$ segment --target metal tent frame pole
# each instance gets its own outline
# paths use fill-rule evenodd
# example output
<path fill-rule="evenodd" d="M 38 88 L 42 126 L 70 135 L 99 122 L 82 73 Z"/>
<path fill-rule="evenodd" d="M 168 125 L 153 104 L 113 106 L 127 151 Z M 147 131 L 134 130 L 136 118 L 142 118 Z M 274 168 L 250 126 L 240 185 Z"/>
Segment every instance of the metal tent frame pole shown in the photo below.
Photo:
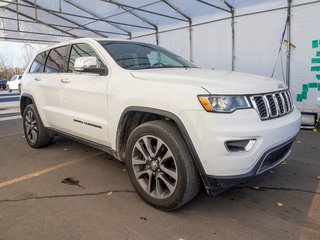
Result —
<path fill-rule="evenodd" d="M 114 27 L 124 32 L 130 37 L 132 35 L 130 31 L 127 30 L 122 27 L 121 27 L 114 23 L 103 19 L 98 16 L 94 13 L 85 9 L 74 3 L 69 0 L 68 0 L 65 2 L 78 9 L 79 9 L 84 12 L 92 16 L 98 20 L 106 23 L 109 24 Z M 118 33 L 114 33 L 112 34 L 116 34 Z"/>
<path fill-rule="evenodd" d="M 67 18 L 55 13 L 54 13 L 51 11 L 41 7 L 38 5 L 36 5 L 39 11 L 40 10 L 44 11 L 54 16 L 64 20 L 65 21 L 66 21 L 78 26 L 82 26 L 80 24 Z M 99 36 L 103 37 L 107 37 L 109 36 L 100 33 L 92 29 L 85 27 L 83 27 L 84 29 L 93 33 Z M 21 1 L 26 3 L 32 6 L 34 6 L 34 3 L 30 2 L 27 0 L 21 0 Z"/>
<path fill-rule="evenodd" d="M 125 7 L 121 6 L 119 6 L 121 9 L 126 10 L 124 11 L 132 15 L 146 23 L 153 27 L 155 31 L 156 44 L 159 45 L 159 30 L 158 26 L 144 17 L 143 17 L 138 14 L 133 12 L 133 10 L 130 10 Z M 113 0 L 114 3 L 118 3 L 117 2 Z M 132 36 L 129 38 L 132 39 Z"/>
<path fill-rule="evenodd" d="M 3 28 L 0 28 L 0 31 L 4 31 L 18 33 L 24 33 L 36 35 L 40 35 L 56 37 L 70 38 L 74 38 L 71 36 L 61 34 L 58 34 L 54 33 L 56 34 L 42 32 L 28 31 L 19 30 Z"/>
<path fill-rule="evenodd" d="M 290 75 L 291 51 L 291 8 L 292 0 L 288 0 L 287 17 L 288 17 L 287 34 L 287 42 L 288 40 L 287 47 L 286 65 L 286 83 L 289 89 L 290 89 Z"/>
<path fill-rule="evenodd" d="M 143 17 L 135 13 L 133 14 L 134 9 L 124 9 L 124 7 L 118 5 L 114 2 L 108 2 L 108 3 L 117 5 L 120 9 L 121 7 L 124 11 L 122 12 L 107 16 L 108 17 L 102 17 L 103 20 L 106 20 L 113 17 L 127 13 L 129 13 L 139 18 L 138 16 L 140 16 L 142 21 L 142 19 Z M 147 4 L 140 7 L 141 8 L 147 7 L 157 3 L 161 2 L 161 0 L 158 0 L 158 1 Z M 100 21 L 96 19 L 84 24 L 83 25 L 83 26 L 87 26 L 94 23 Z M 71 27 L 69 30 L 79 29 L 79 27 Z M 151 25 L 151 26 L 153 25 L 152 22 L 148 21 L 149 22 L 145 21 L 147 23 Z M 158 26 L 156 30 L 155 28 L 156 34 L 159 33 Z M 98 31 L 102 32 L 101 30 Z M 153 32 L 151 35 L 154 34 Z M 118 22 L 113 22 L 116 23 Z M 132 36 L 131 39 L 133 38 Z"/>
<path fill-rule="evenodd" d="M 50 43 L 57 43 L 60 41 L 48 40 L 43 39 L 27 38 L 22 38 L 18 37 L 20 38 L 10 37 L 0 37 L 0 40 L 17 41 L 21 41 L 36 42 L 40 44 L 43 43 L 41 44 Z"/>
<path fill-rule="evenodd" d="M 124 7 L 129 9 L 154 15 L 167 18 L 176 20 L 181 21 L 187 22 L 187 20 L 164 14 L 152 11 L 147 10 L 145 9 L 139 8 L 124 4 L 116 2 L 115 2 L 112 0 L 99 0 L 101 1 L 113 4 L 115 4 L 120 7 Z"/>
<path fill-rule="evenodd" d="M 166 0 L 162 0 L 163 4 L 164 3 L 174 10 L 186 19 L 188 23 L 189 37 L 189 58 L 192 63 L 193 61 L 193 44 L 192 27 L 192 18 L 187 15 L 184 13 L 179 9 L 171 3 L 170 2 Z"/>
<path fill-rule="evenodd" d="M 50 27 L 60 27 L 64 28 L 65 32 L 69 34 L 70 33 L 66 32 L 74 29 L 86 30 L 82 28 L 75 28 L 71 26 L 61 25 L 62 24 L 47 23 L 47 26 Z M 19 19 L 20 23 L 22 22 L 36 24 L 40 24 L 46 25 L 39 20 L 40 19 L 33 18 L 31 19 L 35 19 L 34 21 L 23 19 L 21 18 Z M 9 20 L 12 21 L 16 21 L 16 18 L 6 17 L 1 17 L 1 19 Z M 113 32 L 100 30 L 95 30 L 98 32 L 109 34 L 114 34 Z M 127 34 L 125 33 L 117 33 L 115 34 L 120 35 L 127 36 Z M 7 8 L 5 9 L 10 11 L 12 9 Z M 18 13 L 22 16 L 22 13 Z M 60 31 L 62 30 L 58 30 L 56 31 Z"/>
<path fill-rule="evenodd" d="M 202 3 L 206 5 L 220 10 L 231 13 L 231 11 L 215 5 L 211 3 L 206 2 L 202 0 L 195 0 L 198 2 Z"/>
<path fill-rule="evenodd" d="M 42 7 L 39 5 L 35 5 L 35 3 L 33 3 L 27 0 L 21 0 L 19 1 L 23 2 L 27 4 L 19 3 L 17 3 L 18 6 L 35 9 L 40 10 L 41 10 L 59 18 L 61 18 L 76 25 L 85 29 L 86 24 L 73 23 L 73 21 L 64 17 L 67 16 L 74 17 L 78 18 L 91 20 L 96 21 L 100 21 L 105 22 L 106 20 L 92 16 L 92 17 L 84 15 L 75 14 L 71 13 L 63 12 L 58 11 L 49 9 Z M 112 23 L 114 24 L 127 26 L 139 28 L 143 28 L 153 30 L 153 28 L 132 24 L 119 22 L 113 21 L 108 21 L 108 23 Z M 0 2 L 12 4 L 15 4 L 7 0 L 0 0 Z M 88 31 L 98 31 L 94 29 L 90 30 L 86 29 Z M 69 3 L 69 0 L 65 0 L 65 1 Z M 70 5 L 72 5 L 71 2 Z"/>
<path fill-rule="evenodd" d="M 231 26 L 232 42 L 232 65 L 231 70 L 234 71 L 235 69 L 235 62 L 236 58 L 235 53 L 235 14 L 234 7 L 230 4 L 229 4 L 227 0 L 224 0 L 224 2 L 228 7 L 230 9 L 231 17 Z"/>
<path fill-rule="evenodd" d="M 19 14 L 19 15 L 24 17 L 28 19 L 30 19 L 34 21 L 34 23 L 39 23 L 44 25 L 55 30 L 63 33 L 75 38 L 79 37 L 78 36 L 74 34 L 68 32 L 55 26 L 53 26 L 49 24 L 38 19 L 36 19 L 26 14 L 20 13 L 22 12 L 17 12 L 14 10 L 8 7 L 5 7 L 5 9 L 11 12 Z"/>

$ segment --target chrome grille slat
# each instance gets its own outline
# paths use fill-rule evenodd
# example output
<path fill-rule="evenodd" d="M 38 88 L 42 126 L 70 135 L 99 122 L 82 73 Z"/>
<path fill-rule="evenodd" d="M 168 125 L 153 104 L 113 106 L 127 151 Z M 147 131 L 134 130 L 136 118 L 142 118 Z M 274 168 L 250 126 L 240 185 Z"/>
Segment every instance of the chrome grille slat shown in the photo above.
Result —
<path fill-rule="evenodd" d="M 280 108 L 278 100 L 276 97 L 276 94 L 272 94 L 273 99 L 275 103 L 276 108 L 276 112 L 277 116 L 280 115 Z"/>
<path fill-rule="evenodd" d="M 261 119 L 265 119 L 269 118 L 269 113 L 267 109 L 266 103 L 264 99 L 262 97 L 258 96 L 259 97 L 250 97 L 251 101 L 254 106 L 255 109 L 259 109 L 256 111 L 259 111 Z"/>
<path fill-rule="evenodd" d="M 273 95 L 269 94 L 270 95 L 266 95 L 266 99 L 268 100 L 270 108 L 270 113 L 271 117 L 276 117 L 278 114 L 276 103 L 273 97 Z"/>
<path fill-rule="evenodd" d="M 280 115 L 281 115 L 285 114 L 286 110 L 285 112 L 285 103 L 281 93 L 276 93 L 278 94 L 275 94 L 278 100 L 279 104 Z"/>
<path fill-rule="evenodd" d="M 286 109 L 286 113 L 291 111 L 290 110 L 290 109 L 288 96 L 286 92 L 282 92 L 282 94 L 284 98 Z"/>
<path fill-rule="evenodd" d="M 275 118 L 286 115 L 287 114 L 291 112 L 293 108 L 292 102 L 290 94 L 288 90 L 284 91 L 282 91 L 271 93 L 260 95 L 255 95 L 250 97 L 251 102 L 254 108 L 255 108 L 259 115 L 261 120 L 265 120 Z"/>

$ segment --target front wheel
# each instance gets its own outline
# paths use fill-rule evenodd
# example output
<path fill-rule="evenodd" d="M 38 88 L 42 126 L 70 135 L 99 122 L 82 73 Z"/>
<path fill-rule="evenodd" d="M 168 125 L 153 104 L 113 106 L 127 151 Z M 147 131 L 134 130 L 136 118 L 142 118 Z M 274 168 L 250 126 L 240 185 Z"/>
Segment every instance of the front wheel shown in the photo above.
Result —
<path fill-rule="evenodd" d="M 126 149 L 126 165 L 131 182 L 138 193 L 146 202 L 157 208 L 165 210 L 173 210 L 182 206 L 196 196 L 200 188 L 200 181 L 198 173 L 194 164 L 187 146 L 177 128 L 172 124 L 163 120 L 144 123 L 137 128 L 130 134 Z"/>
<path fill-rule="evenodd" d="M 34 104 L 29 104 L 31 105 L 27 105 L 24 111 L 23 116 L 23 125 L 24 129 L 25 137 L 29 145 L 34 148 L 40 148 L 46 146 L 50 144 L 52 140 L 52 138 L 46 131 L 43 125 L 39 115 Z"/>

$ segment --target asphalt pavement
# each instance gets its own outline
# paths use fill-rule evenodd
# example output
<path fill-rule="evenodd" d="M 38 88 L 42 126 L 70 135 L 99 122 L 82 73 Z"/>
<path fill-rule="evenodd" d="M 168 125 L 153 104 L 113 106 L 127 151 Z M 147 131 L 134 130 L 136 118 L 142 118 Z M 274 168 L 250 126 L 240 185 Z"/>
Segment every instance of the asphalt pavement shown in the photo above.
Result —
<path fill-rule="evenodd" d="M 19 112 L 19 105 L 17 95 L 0 92 L 0 240 L 33 240 L 37 239 L 60 240 L 68 239 L 72 240 L 119 239 L 166 239 L 187 240 L 214 239 L 261 240 L 279 239 L 283 240 L 304 239 L 320 239 L 320 166 L 320 134 L 309 131 L 301 131 L 294 144 L 292 153 L 286 161 L 270 171 L 235 187 L 217 196 L 207 196 L 203 190 L 193 201 L 175 212 L 165 212 L 155 209 L 144 202 L 132 188 L 124 165 L 103 152 L 62 137 L 56 137 L 52 145 L 41 149 L 33 149 L 28 146 L 23 134 L 21 117 L 15 114 Z"/>
<path fill-rule="evenodd" d="M 20 114 L 19 103 L 19 96 L 20 96 L 18 91 L 14 91 L 11 93 L 8 92 L 4 90 L 0 90 L 0 120 L 9 120 L 21 118 Z"/>

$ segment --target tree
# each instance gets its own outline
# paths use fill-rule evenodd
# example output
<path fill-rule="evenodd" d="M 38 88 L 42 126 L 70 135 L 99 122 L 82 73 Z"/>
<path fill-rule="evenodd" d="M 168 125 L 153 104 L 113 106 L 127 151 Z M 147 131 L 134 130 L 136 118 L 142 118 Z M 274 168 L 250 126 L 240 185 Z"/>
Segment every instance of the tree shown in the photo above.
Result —
<path fill-rule="evenodd" d="M 7 73 L 6 75 L 7 70 L 6 72 L 7 67 L 6 66 L 4 57 L 0 55 L 0 79 L 6 79 L 6 78 Z"/>
<path fill-rule="evenodd" d="M 22 47 L 21 48 L 23 53 L 24 63 L 24 64 L 23 68 L 25 69 L 33 58 L 33 56 L 36 51 L 34 47 L 30 44 L 28 43 L 24 43 Z"/>
<path fill-rule="evenodd" d="M 6 61 L 4 57 L 0 55 L 0 79 L 4 79 L 9 80 L 13 75 L 22 74 L 23 74 L 24 70 L 25 69 L 17 68 L 10 68 L 6 65 Z"/>

